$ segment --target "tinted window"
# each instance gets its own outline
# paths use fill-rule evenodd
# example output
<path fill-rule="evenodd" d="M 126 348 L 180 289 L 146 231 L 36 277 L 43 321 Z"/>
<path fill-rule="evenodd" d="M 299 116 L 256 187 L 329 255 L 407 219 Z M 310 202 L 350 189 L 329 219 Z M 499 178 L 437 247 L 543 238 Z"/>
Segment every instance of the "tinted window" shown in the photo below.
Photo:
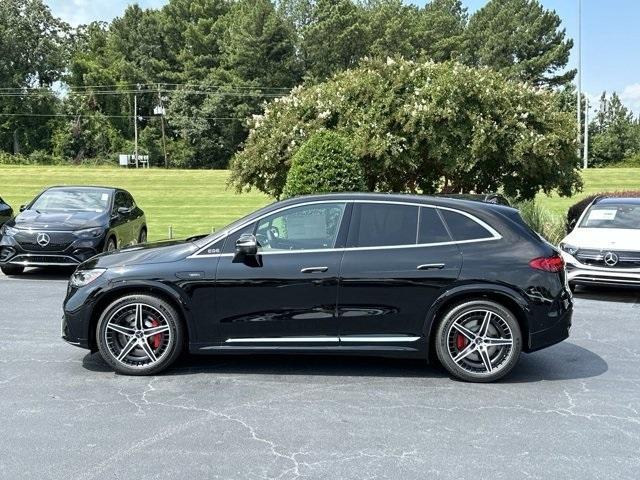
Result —
<path fill-rule="evenodd" d="M 242 234 L 252 234 L 256 223 L 253 223 L 227 236 L 225 241 L 224 246 L 222 253 L 235 253 L 235 246 L 236 242 Z"/>
<path fill-rule="evenodd" d="M 324 203 L 294 207 L 259 220 L 255 235 L 262 250 L 293 250 L 334 248 L 346 204 L 340 203 Z"/>
<path fill-rule="evenodd" d="M 429 243 L 449 242 L 451 239 L 436 209 L 435 208 L 421 207 L 420 212 L 420 216 L 418 232 L 418 244 Z"/>
<path fill-rule="evenodd" d="M 132 197 L 128 192 L 124 192 L 124 197 L 125 207 L 132 209 L 135 207 L 135 203 Z"/>
<path fill-rule="evenodd" d="M 488 230 L 472 219 L 462 214 L 448 210 L 440 209 L 440 211 L 455 241 L 471 240 L 487 238 L 491 238 L 493 235 Z"/>
<path fill-rule="evenodd" d="M 418 216 L 419 207 L 415 206 L 392 204 L 356 203 L 348 245 L 354 247 L 390 246 L 397 245 L 409 245 L 416 244 Z"/>
<path fill-rule="evenodd" d="M 113 208 L 114 212 L 117 212 L 119 208 L 123 207 L 128 208 L 126 204 L 126 200 L 125 196 L 123 192 L 118 191 L 115 195 L 114 202 L 114 206 Z"/>

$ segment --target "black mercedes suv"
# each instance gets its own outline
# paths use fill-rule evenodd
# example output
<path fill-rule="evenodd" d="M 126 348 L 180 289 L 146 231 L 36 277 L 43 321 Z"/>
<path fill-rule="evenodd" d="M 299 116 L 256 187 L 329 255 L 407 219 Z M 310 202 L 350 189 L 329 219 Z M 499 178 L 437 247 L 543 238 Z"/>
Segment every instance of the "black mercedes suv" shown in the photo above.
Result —
<path fill-rule="evenodd" d="M 120 189 L 108 187 L 60 186 L 46 189 L 27 205 L 20 206 L 20 214 L 0 227 L 0 268 L 6 275 L 16 275 L 22 273 L 25 267 L 75 266 L 101 252 L 139 243 L 146 243 L 147 229 L 144 213 L 137 205 L 129 193 Z"/>
<path fill-rule="evenodd" d="M 384 355 L 427 359 L 436 357 L 453 376 L 468 381 L 488 382 L 500 378 L 514 367 L 522 350 L 529 353 L 568 338 L 573 306 L 562 259 L 557 250 L 525 225 L 515 208 L 476 202 L 434 197 L 382 194 L 331 194 L 296 198 L 272 204 L 211 235 L 185 241 L 150 244 L 99 255 L 80 265 L 72 276 L 64 306 L 62 336 L 69 343 L 96 351 L 118 372 L 132 375 L 154 374 L 168 367 L 184 349 L 200 354 L 287 352 Z"/>

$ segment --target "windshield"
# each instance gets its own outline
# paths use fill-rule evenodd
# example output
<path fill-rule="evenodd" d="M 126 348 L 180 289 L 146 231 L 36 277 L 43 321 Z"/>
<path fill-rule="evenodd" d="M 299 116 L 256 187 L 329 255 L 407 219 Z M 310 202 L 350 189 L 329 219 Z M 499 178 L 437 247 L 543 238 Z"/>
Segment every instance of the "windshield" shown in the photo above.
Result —
<path fill-rule="evenodd" d="M 56 189 L 48 190 L 41 194 L 30 207 L 31 210 L 41 211 L 77 211 L 96 212 L 101 213 L 106 211 L 110 205 L 110 191 L 103 189 L 91 189 L 83 188 L 81 189 Z"/>
<path fill-rule="evenodd" d="M 592 206 L 584 217 L 580 225 L 583 228 L 604 228 L 627 229 L 640 229 L 640 205 L 626 204 L 617 204 L 609 203 L 605 204 Z"/>

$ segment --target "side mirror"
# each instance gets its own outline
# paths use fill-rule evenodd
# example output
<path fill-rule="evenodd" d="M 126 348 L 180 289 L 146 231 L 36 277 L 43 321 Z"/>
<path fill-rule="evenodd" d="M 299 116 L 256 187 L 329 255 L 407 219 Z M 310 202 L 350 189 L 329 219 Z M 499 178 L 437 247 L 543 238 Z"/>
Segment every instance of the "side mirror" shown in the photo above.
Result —
<path fill-rule="evenodd" d="M 131 212 L 130 211 L 127 207 L 119 207 L 117 210 L 117 214 L 120 215 L 125 215 Z"/>
<path fill-rule="evenodd" d="M 19 210 L 20 212 L 24 212 L 22 211 L 26 210 L 26 205 L 20 205 Z"/>
<path fill-rule="evenodd" d="M 253 256 L 257 254 L 257 250 L 258 246 L 256 237 L 251 234 L 242 234 L 236 242 L 236 255 Z"/>

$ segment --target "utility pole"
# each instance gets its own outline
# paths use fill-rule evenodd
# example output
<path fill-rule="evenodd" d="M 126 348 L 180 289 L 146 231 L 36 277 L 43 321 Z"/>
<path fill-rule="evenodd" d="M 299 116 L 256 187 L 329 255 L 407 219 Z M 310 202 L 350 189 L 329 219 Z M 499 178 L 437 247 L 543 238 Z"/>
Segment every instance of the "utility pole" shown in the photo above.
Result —
<path fill-rule="evenodd" d="M 578 0 L 578 43 L 577 47 L 578 53 L 577 81 L 577 151 L 578 157 L 580 156 L 581 144 L 581 10 L 581 0 Z"/>
<path fill-rule="evenodd" d="M 139 166 L 138 157 L 138 141 L 137 118 L 137 94 L 138 93 L 134 94 L 134 130 L 135 152 L 135 160 L 136 170 Z"/>
<path fill-rule="evenodd" d="M 159 110 L 161 117 L 161 122 L 162 142 L 164 158 L 164 164 L 165 168 L 168 168 L 168 163 L 166 147 L 165 133 L 164 120 L 164 107 L 162 103 L 162 98 L 160 88 L 160 84 L 158 84 L 158 90 Z"/>
<path fill-rule="evenodd" d="M 589 135 L 589 128 L 588 130 L 589 122 L 589 100 L 587 96 L 585 99 L 585 115 L 584 138 L 584 145 L 583 164 L 583 168 L 586 169 L 588 168 L 588 157 L 589 153 L 588 149 Z"/>

